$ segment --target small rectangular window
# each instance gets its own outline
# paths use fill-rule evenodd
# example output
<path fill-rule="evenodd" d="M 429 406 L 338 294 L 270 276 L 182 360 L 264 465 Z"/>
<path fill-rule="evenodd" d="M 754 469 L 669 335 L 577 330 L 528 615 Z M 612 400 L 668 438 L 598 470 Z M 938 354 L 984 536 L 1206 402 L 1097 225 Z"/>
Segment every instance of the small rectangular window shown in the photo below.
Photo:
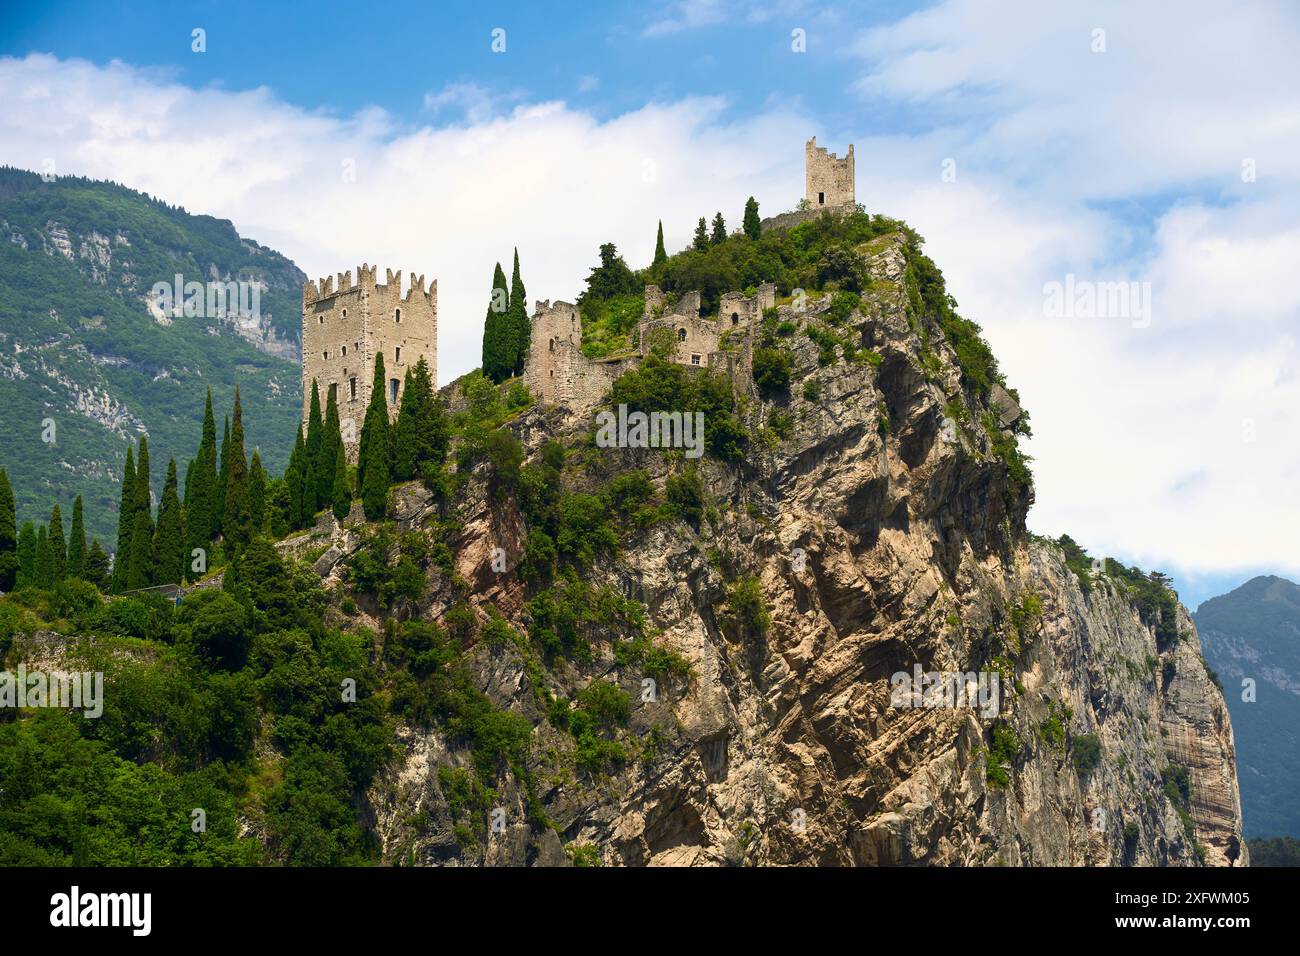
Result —
<path fill-rule="evenodd" d="M 357 397 L 356 377 L 351 377 L 349 381 L 350 400 L 355 401 Z"/>
<path fill-rule="evenodd" d="M 397 401 L 400 387 L 400 381 L 395 378 L 390 379 L 390 403 L 394 405 Z"/>
<path fill-rule="evenodd" d="M 691 357 L 691 364 L 697 366 L 701 364 L 701 355 L 693 353 Z"/>
<path fill-rule="evenodd" d="M 395 363 L 400 363 L 401 359 L 401 347 L 395 347 Z"/>

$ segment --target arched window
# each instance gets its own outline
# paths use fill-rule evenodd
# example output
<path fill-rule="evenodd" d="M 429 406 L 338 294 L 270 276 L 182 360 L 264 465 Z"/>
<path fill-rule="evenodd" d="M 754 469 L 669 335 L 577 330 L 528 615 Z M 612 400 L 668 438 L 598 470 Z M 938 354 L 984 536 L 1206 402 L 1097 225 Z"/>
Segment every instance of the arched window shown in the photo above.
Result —
<path fill-rule="evenodd" d="M 679 342 L 685 342 L 687 338 L 687 329 L 683 327 L 678 330 L 678 338 Z"/>
<path fill-rule="evenodd" d="M 554 337 L 549 340 L 549 351 L 554 352 L 555 350 L 555 343 L 556 341 Z"/>
<path fill-rule="evenodd" d="M 401 319 L 401 312 L 399 307 L 395 311 L 395 322 L 400 325 Z"/>
<path fill-rule="evenodd" d="M 739 319 L 738 312 L 733 312 L 731 319 L 732 325 L 734 326 L 738 325 Z"/>
<path fill-rule="evenodd" d="M 345 356 L 347 355 L 347 349 L 346 345 L 342 345 L 341 350 L 342 348 L 342 355 Z"/>

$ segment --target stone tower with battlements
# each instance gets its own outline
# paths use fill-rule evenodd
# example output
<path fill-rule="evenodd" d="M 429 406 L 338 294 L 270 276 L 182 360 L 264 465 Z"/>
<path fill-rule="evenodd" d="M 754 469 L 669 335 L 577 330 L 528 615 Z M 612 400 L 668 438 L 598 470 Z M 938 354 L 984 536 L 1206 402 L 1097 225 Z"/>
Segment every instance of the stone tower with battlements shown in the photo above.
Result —
<path fill-rule="evenodd" d="M 816 145 L 816 136 L 806 142 L 805 159 L 806 197 L 809 208 L 814 210 L 851 208 L 856 205 L 855 188 L 854 147 L 850 143 L 845 157 L 841 158 Z"/>
<path fill-rule="evenodd" d="M 362 424 L 370 399 L 377 354 L 383 355 L 390 418 L 397 415 L 406 371 L 424 357 L 436 389 L 437 323 L 437 280 L 433 280 L 426 291 L 424 277 L 412 274 L 409 287 L 403 295 L 401 271 L 386 270 L 386 283 L 377 284 L 377 267 L 361 264 L 354 284 L 350 270 L 331 277 L 305 283 L 303 290 L 302 364 L 303 380 L 303 424 L 309 418 L 312 380 L 317 381 L 323 413 L 330 390 L 335 393 L 348 461 L 355 463 Z"/>

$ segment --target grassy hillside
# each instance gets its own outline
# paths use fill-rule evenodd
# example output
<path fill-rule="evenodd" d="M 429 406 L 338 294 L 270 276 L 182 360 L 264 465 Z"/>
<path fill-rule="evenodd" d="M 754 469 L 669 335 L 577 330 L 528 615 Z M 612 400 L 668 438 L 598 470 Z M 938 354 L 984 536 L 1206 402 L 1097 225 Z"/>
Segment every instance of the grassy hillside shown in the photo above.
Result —
<path fill-rule="evenodd" d="M 160 488 L 170 456 L 183 471 L 194 450 L 207 387 L 212 387 L 216 408 L 230 408 L 236 383 L 241 386 L 250 448 L 260 446 L 268 469 L 278 472 L 285 464 L 299 405 L 299 366 L 261 350 L 221 318 L 179 318 L 162 325 L 147 309 L 145 297 L 156 281 L 226 279 L 262 282 L 261 312 L 284 340 L 296 343 L 300 321 L 296 295 L 304 276 L 289 259 L 240 237 L 228 221 L 193 215 L 118 185 L 71 178 L 46 183 L 33 173 L 0 169 L 0 466 L 7 467 L 18 498 L 19 521 L 45 519 L 56 500 L 68 511 L 75 494 L 85 496 L 87 531 L 110 543 L 115 529 L 118 489 L 126 448 L 144 432 L 150 436 L 154 485 Z"/>

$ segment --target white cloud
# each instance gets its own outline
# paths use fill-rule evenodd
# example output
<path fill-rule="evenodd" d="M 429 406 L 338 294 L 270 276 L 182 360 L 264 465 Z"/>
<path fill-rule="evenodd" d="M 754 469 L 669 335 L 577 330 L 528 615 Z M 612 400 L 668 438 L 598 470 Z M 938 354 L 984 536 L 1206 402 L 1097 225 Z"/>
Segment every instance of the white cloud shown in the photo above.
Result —
<path fill-rule="evenodd" d="M 1300 20 L 1282 5 L 1183 4 L 1176 13 L 1157 6 L 1102 3 L 1080 7 L 1022 2 L 998 6 L 954 0 L 859 36 L 853 47 L 865 70 L 854 88 L 869 106 L 906 107 L 914 135 L 876 139 L 848 132 L 857 142 L 859 200 L 910 221 L 925 237 L 965 315 L 980 322 L 1033 418 L 1037 498 L 1030 526 L 1052 534 L 1068 532 L 1095 550 L 1196 573 L 1272 566 L 1281 573 L 1300 574 L 1300 511 L 1292 503 L 1300 471 L 1300 387 L 1297 383 L 1300 288 L 1289 276 L 1300 257 L 1299 116 L 1294 91 L 1300 87 Z M 1089 282 L 1125 279 L 1151 283 L 1153 306 L 1150 328 L 1115 319 L 1048 319 L 1043 312 L 1043 285 L 1069 273 Z M 1106 29 L 1106 53 L 1091 53 L 1092 30 Z M 956 160 L 957 182 L 940 181 L 943 159 Z M 1255 163 L 1257 182 L 1241 179 L 1245 159 Z"/>
<path fill-rule="evenodd" d="M 722 0 L 679 0 L 670 6 L 670 14 L 654 20 L 645 27 L 641 35 L 648 38 L 668 36 L 688 30 L 715 25 L 724 21 L 726 12 Z"/>

